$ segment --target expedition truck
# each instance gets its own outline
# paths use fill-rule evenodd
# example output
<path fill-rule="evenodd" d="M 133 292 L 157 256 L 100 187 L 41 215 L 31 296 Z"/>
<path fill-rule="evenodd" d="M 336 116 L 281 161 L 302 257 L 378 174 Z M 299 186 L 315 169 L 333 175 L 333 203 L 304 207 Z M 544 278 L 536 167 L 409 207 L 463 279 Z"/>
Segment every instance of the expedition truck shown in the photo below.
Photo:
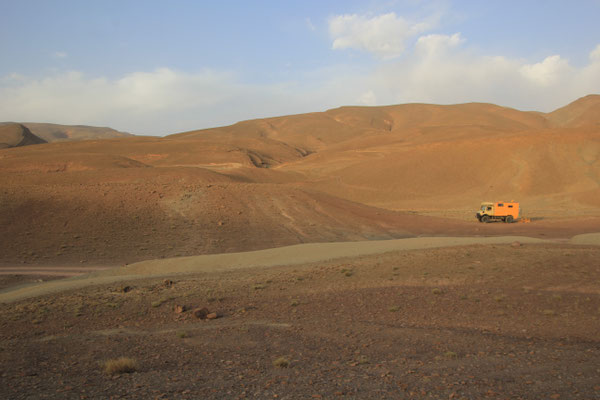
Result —
<path fill-rule="evenodd" d="M 512 202 L 482 202 L 480 208 L 477 214 L 477 218 L 480 222 L 487 223 L 493 221 L 502 221 L 510 224 L 519 218 L 519 202 L 510 201 Z"/>

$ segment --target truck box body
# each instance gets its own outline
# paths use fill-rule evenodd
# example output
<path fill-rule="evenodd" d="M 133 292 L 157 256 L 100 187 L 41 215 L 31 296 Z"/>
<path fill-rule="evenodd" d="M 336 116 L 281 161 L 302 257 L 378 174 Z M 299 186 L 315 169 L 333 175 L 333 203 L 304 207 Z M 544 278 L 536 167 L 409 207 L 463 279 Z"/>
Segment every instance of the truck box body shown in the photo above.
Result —
<path fill-rule="evenodd" d="M 519 215 L 519 203 L 513 202 L 498 202 L 494 204 L 494 216 L 505 216 L 512 215 L 514 219 L 517 219 Z"/>

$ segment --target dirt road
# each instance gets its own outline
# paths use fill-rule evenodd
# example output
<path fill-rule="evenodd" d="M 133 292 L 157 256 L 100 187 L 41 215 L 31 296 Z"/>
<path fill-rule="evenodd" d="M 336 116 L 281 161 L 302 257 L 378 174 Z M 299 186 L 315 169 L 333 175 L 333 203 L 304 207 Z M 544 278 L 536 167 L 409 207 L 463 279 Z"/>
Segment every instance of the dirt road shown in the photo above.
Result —
<path fill-rule="evenodd" d="M 392 251 L 436 248 L 479 244 L 483 245 L 511 243 L 517 241 L 521 243 L 557 243 L 554 241 L 516 236 L 504 236 L 500 237 L 425 237 L 393 240 L 304 244 L 257 251 L 185 257 L 145 261 L 122 267 L 113 268 L 67 279 L 41 283 L 0 293 L 0 302 L 11 302 L 27 298 L 100 284 L 154 277 L 169 277 L 182 274 L 216 272 L 224 272 L 261 266 L 261 267 L 304 264 L 342 258 L 348 258 L 374 254 L 380 254 Z M 581 244 L 600 243 L 598 233 L 574 236 L 573 243 L 584 242 Z"/>

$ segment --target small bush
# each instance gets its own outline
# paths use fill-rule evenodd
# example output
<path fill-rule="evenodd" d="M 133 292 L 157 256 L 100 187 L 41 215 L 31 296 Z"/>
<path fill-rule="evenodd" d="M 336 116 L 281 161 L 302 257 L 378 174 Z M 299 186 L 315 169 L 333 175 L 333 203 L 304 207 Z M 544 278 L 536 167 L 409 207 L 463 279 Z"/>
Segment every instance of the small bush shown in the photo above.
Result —
<path fill-rule="evenodd" d="M 179 331 L 181 332 L 177 332 L 177 335 L 178 337 L 184 339 L 182 338 L 187 338 L 188 336 L 187 332 L 183 331 Z"/>
<path fill-rule="evenodd" d="M 357 360 L 357 364 L 360 365 L 368 364 L 370 363 L 368 358 L 364 355 L 361 355 Z"/>
<path fill-rule="evenodd" d="M 450 351 L 448 351 L 444 353 L 444 356 L 449 359 L 453 359 L 457 358 L 457 353 Z"/>
<path fill-rule="evenodd" d="M 280 368 L 288 368 L 290 363 L 288 359 L 284 357 L 279 357 L 279 358 L 273 361 L 273 365 Z"/>
<path fill-rule="evenodd" d="M 391 312 L 396 312 L 400 310 L 400 307 L 398 306 L 392 306 L 387 309 Z"/>
<path fill-rule="evenodd" d="M 438 288 L 434 288 L 432 291 L 432 292 L 434 295 L 438 295 L 442 294 L 442 290 Z"/>
<path fill-rule="evenodd" d="M 153 307 L 159 307 L 165 303 L 175 299 L 177 297 L 173 296 L 168 296 L 170 297 L 164 297 L 158 300 L 152 302 L 151 305 Z"/>
<path fill-rule="evenodd" d="M 113 375 L 125 373 L 131 373 L 136 371 L 137 367 L 137 363 L 134 359 L 126 357 L 120 357 L 120 358 L 108 360 L 104 362 L 103 367 L 105 372 L 109 375 Z"/>

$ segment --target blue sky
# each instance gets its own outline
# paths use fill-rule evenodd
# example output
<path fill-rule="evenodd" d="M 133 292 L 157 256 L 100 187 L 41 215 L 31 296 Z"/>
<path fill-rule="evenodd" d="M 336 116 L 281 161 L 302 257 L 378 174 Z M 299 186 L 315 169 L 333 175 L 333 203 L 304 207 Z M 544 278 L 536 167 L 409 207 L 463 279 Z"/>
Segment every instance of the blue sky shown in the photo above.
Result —
<path fill-rule="evenodd" d="M 239 120 L 323 110 L 344 105 L 379 105 L 419 102 L 446 104 L 479 101 L 527 110 L 550 111 L 587 94 L 600 92 L 600 0 L 556 1 L 453 1 L 449 0 L 359 1 L 118 1 L 0 0 L 0 120 L 100 125 L 140 134 L 160 135 L 233 123 Z"/>

